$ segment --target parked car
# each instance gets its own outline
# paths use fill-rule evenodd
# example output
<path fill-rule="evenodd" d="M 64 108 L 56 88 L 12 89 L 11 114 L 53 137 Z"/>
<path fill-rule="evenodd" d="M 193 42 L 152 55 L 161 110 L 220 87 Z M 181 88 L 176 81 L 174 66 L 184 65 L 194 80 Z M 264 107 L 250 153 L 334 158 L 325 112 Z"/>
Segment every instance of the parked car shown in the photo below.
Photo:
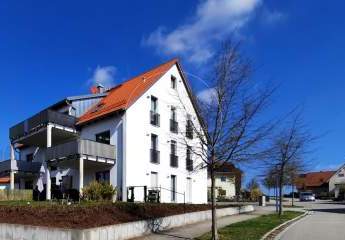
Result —
<path fill-rule="evenodd" d="M 311 192 L 301 192 L 300 195 L 300 201 L 315 201 L 315 194 L 314 194 Z"/>

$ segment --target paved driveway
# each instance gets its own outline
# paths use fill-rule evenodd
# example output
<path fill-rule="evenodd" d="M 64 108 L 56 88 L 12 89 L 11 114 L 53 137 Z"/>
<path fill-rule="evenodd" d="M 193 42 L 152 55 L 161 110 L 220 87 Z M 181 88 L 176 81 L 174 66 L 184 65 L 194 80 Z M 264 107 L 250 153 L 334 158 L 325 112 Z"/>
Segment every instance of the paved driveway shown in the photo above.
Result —
<path fill-rule="evenodd" d="M 329 201 L 318 201 L 314 203 L 297 203 L 297 204 L 305 206 L 305 208 L 311 210 L 310 214 L 290 227 L 276 239 L 283 240 L 340 240 L 345 239 L 345 203 L 336 203 Z"/>

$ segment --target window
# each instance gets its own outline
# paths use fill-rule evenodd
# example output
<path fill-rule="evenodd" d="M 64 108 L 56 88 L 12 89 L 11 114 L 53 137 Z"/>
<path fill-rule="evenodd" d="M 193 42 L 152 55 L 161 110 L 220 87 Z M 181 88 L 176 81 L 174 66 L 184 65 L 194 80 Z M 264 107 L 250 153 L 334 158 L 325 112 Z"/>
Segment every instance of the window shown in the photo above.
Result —
<path fill-rule="evenodd" d="M 176 145 L 176 141 L 172 140 L 171 143 L 171 153 L 172 155 L 176 155 L 176 151 L 177 147 Z"/>
<path fill-rule="evenodd" d="M 170 127 L 170 131 L 174 133 L 177 133 L 178 131 L 178 122 L 176 120 L 177 118 L 176 109 L 175 107 L 171 107 L 171 112 Z"/>
<path fill-rule="evenodd" d="M 154 134 L 151 134 L 151 149 L 156 150 L 158 149 L 158 136 Z"/>
<path fill-rule="evenodd" d="M 176 107 L 171 107 L 171 119 L 175 121 L 176 121 Z"/>
<path fill-rule="evenodd" d="M 226 182 L 226 177 L 225 176 L 221 176 L 220 178 L 221 182 Z"/>
<path fill-rule="evenodd" d="M 176 185 L 177 180 L 176 179 L 176 175 L 171 175 L 171 202 L 176 202 L 176 191 L 177 193 L 176 189 L 177 191 L 176 187 L 177 183 Z"/>
<path fill-rule="evenodd" d="M 173 167 L 178 167 L 178 156 L 176 155 L 177 149 L 176 141 L 172 140 L 171 143 L 171 147 L 170 162 L 170 166 Z"/>
<path fill-rule="evenodd" d="M 33 157 L 34 157 L 33 153 L 29 153 L 31 154 L 27 154 L 26 157 L 26 161 L 28 162 L 32 162 L 33 161 Z"/>
<path fill-rule="evenodd" d="M 110 130 L 96 134 L 96 142 L 107 144 L 110 144 Z"/>
<path fill-rule="evenodd" d="M 344 173 L 340 173 L 339 175 L 338 173 L 338 177 L 344 177 Z"/>
<path fill-rule="evenodd" d="M 154 111 L 152 112 L 157 113 L 158 111 L 158 99 L 156 97 L 152 96 L 151 97 L 151 111 Z"/>
<path fill-rule="evenodd" d="M 158 136 L 154 134 L 151 134 L 151 141 L 150 158 L 150 162 L 152 163 L 159 164 L 160 160 L 160 152 L 158 150 Z"/>
<path fill-rule="evenodd" d="M 176 77 L 172 75 L 171 76 L 171 87 L 172 89 L 176 89 L 176 83 L 177 85 L 176 78 Z"/>
<path fill-rule="evenodd" d="M 151 105 L 150 118 L 150 122 L 152 125 L 159 126 L 159 121 L 160 115 L 158 113 L 158 99 L 156 97 L 152 96 L 151 97 Z"/>
<path fill-rule="evenodd" d="M 192 171 L 193 169 L 192 151 L 192 150 L 191 146 L 187 146 L 186 155 L 186 168 L 188 171 Z"/>
<path fill-rule="evenodd" d="M 97 182 L 101 182 L 110 183 L 110 174 L 109 170 L 105 171 L 96 172 L 95 177 Z"/>
<path fill-rule="evenodd" d="M 190 139 L 193 139 L 193 127 L 192 118 L 190 114 L 187 114 L 187 118 L 186 131 L 186 137 Z"/>

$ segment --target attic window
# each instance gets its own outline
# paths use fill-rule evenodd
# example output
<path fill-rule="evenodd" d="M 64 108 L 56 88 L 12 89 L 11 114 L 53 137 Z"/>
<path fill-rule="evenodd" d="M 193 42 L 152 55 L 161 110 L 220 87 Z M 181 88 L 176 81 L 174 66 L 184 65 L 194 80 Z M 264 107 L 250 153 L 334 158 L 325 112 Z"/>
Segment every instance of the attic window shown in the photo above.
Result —
<path fill-rule="evenodd" d="M 176 89 L 176 77 L 173 75 L 171 75 L 171 87 L 172 89 Z"/>

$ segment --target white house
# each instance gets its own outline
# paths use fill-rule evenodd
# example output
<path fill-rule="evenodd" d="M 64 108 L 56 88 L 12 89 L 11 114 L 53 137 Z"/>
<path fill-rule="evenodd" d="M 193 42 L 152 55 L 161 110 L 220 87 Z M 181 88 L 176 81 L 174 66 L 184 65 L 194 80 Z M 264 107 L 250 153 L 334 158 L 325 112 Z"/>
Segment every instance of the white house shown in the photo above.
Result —
<path fill-rule="evenodd" d="M 220 201 L 225 200 L 235 199 L 234 198 L 239 195 L 241 189 L 242 171 L 234 166 L 233 164 L 229 163 L 223 163 L 221 166 L 216 169 L 215 174 L 215 194 L 216 198 Z M 208 180 L 209 197 L 210 197 L 211 185 L 211 179 L 209 175 Z"/>
<path fill-rule="evenodd" d="M 342 198 L 344 198 L 345 194 L 345 165 L 343 165 L 333 174 L 329 181 L 329 192 L 334 193 L 335 198 L 339 198 L 342 193 Z"/>
<path fill-rule="evenodd" d="M 10 175 L 10 188 L 35 188 L 38 177 L 43 178 L 47 199 L 52 199 L 52 190 L 76 189 L 81 193 L 84 186 L 93 180 L 106 181 L 117 187 L 119 199 L 125 201 L 129 198 L 135 201 L 143 201 L 150 190 L 159 190 L 161 202 L 174 202 L 207 203 L 207 169 L 196 169 L 203 163 L 191 150 L 200 145 L 200 141 L 193 134 L 193 127 L 201 127 L 191 92 L 178 60 L 174 59 L 118 85 L 110 89 L 105 89 L 100 85 L 92 94 L 67 98 L 10 128 L 11 159 L 0 164 L 0 172 L 4 175 Z"/>

